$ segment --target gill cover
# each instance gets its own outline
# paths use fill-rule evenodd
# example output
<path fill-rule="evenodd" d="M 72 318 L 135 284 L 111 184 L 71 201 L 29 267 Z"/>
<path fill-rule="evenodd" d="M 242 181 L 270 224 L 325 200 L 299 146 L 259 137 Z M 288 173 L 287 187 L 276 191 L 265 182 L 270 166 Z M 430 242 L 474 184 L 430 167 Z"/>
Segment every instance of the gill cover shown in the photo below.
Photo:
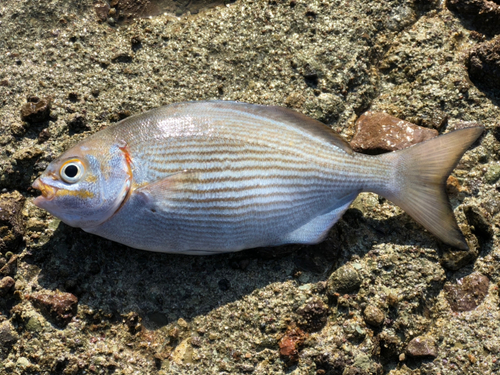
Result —
<path fill-rule="evenodd" d="M 126 198 L 130 188 L 132 180 L 131 158 L 125 143 L 112 145 L 106 149 L 102 147 L 93 147 L 84 143 L 75 146 L 53 161 L 38 179 L 33 183 L 33 187 L 41 191 L 42 195 L 34 199 L 34 204 L 46 210 L 70 226 L 86 229 L 100 225 L 117 212 Z"/>

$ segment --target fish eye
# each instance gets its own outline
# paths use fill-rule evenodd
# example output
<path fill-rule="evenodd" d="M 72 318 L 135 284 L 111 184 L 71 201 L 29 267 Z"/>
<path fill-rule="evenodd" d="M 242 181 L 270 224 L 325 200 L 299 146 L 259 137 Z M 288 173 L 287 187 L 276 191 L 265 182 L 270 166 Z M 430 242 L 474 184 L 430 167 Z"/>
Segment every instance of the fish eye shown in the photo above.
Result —
<path fill-rule="evenodd" d="M 82 176 L 84 171 L 84 167 L 82 163 L 78 160 L 68 160 L 61 168 L 60 171 L 60 175 L 63 180 L 64 181 L 71 184 L 78 182 Z"/>

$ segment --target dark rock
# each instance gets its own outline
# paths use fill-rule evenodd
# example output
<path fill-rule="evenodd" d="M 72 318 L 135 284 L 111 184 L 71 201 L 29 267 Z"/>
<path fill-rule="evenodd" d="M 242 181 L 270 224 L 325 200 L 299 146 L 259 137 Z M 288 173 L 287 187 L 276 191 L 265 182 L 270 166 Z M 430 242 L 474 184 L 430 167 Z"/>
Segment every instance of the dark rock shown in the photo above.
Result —
<path fill-rule="evenodd" d="M 446 269 L 455 271 L 475 261 L 479 254 L 479 244 L 476 237 L 474 235 L 470 235 L 470 240 L 466 240 L 470 250 L 457 250 L 445 244 L 440 245 L 445 247 L 445 250 L 440 258 L 440 264 Z"/>
<path fill-rule="evenodd" d="M 295 363 L 298 361 L 300 348 L 303 343 L 307 337 L 307 335 L 304 331 L 297 327 L 289 327 L 284 335 L 279 342 L 279 350 L 281 358 L 288 364 Z"/>
<path fill-rule="evenodd" d="M 68 324 L 76 313 L 77 309 L 78 298 L 72 294 L 68 293 L 64 293 L 59 291 L 51 292 L 45 291 L 47 292 L 40 292 L 34 293 L 29 296 L 29 299 L 36 308 L 40 309 L 43 314 L 47 316 L 58 325 L 64 325 Z"/>
<path fill-rule="evenodd" d="M 33 98 L 29 98 L 28 103 L 24 104 L 21 110 L 21 119 L 30 123 L 42 122 L 48 120 L 50 114 L 51 102 L 50 98 L 44 98 L 40 99 L 36 97 L 31 97 Z"/>
<path fill-rule="evenodd" d="M 0 297 L 6 295 L 12 288 L 15 284 L 15 282 L 13 278 L 9 276 L 5 277 L 0 280 Z"/>
<path fill-rule="evenodd" d="M 467 64 L 470 79 L 477 85 L 481 85 L 487 88 L 494 89 L 500 87 L 500 37 L 496 37 L 495 39 L 481 44 L 472 50 L 469 54 Z M 498 24 L 500 30 L 500 14 L 499 12 Z M 493 4 L 490 1 L 488 3 Z"/>
<path fill-rule="evenodd" d="M 110 8 L 109 4 L 105 3 L 98 3 L 94 5 L 94 8 L 98 21 L 103 22 L 105 22 L 107 19 Z"/>
<path fill-rule="evenodd" d="M 128 63 L 132 62 L 133 58 L 133 56 L 127 53 L 121 53 L 116 55 L 110 60 L 114 63 Z"/>
<path fill-rule="evenodd" d="M 474 206 L 468 206 L 464 208 L 464 212 L 467 218 L 468 223 L 472 226 L 471 231 L 478 239 L 482 243 L 490 241 L 493 237 L 493 230 L 490 224 L 485 217 L 487 214 L 482 212 L 478 207 Z"/>
<path fill-rule="evenodd" d="M 483 301 L 488 293 L 489 279 L 483 275 L 476 272 L 457 281 L 457 284 L 451 284 L 449 283 L 444 286 L 445 297 L 453 311 L 459 312 L 466 311 L 470 311 L 478 307 Z"/>
<path fill-rule="evenodd" d="M 418 336 L 411 340 L 408 345 L 407 350 L 407 354 L 413 357 L 419 358 L 424 357 L 437 357 L 437 349 L 435 341 L 432 337 Z"/>
<path fill-rule="evenodd" d="M 72 114 L 68 117 L 67 124 L 70 130 L 74 132 L 85 131 L 91 129 L 87 126 L 87 122 L 86 119 L 84 115 L 79 113 L 75 113 L 73 114 Z"/>
<path fill-rule="evenodd" d="M 448 0 L 446 3 L 448 9 L 457 13 L 469 21 L 480 30 L 487 33 L 494 34 L 500 31 L 500 6 L 497 1 L 479 0 Z"/>
<path fill-rule="evenodd" d="M 398 356 L 401 343 L 400 339 L 396 335 L 392 335 L 383 331 L 375 337 L 375 341 L 374 354 L 378 355 L 382 358 L 383 362 L 387 362 L 395 360 Z"/>
<path fill-rule="evenodd" d="M 328 310 L 328 306 L 323 303 L 319 298 L 315 298 L 297 309 L 296 314 L 300 316 L 302 320 L 299 320 L 298 325 L 304 330 L 313 332 L 319 330 L 324 327 L 327 321 Z"/>
<path fill-rule="evenodd" d="M 218 281 L 219 290 L 220 289 L 222 291 L 226 291 L 230 289 L 230 281 L 228 279 L 224 278 Z"/>
<path fill-rule="evenodd" d="M 39 133 L 37 141 L 40 143 L 42 143 L 46 141 L 50 138 L 51 135 L 50 131 L 46 128 Z"/>
<path fill-rule="evenodd" d="M 5 321 L 1 323 L 0 324 L 0 348 L 8 346 L 13 344 L 17 341 L 19 337 L 17 333 L 12 325 L 9 321 Z"/>
<path fill-rule="evenodd" d="M 334 296 L 338 293 L 342 294 L 355 292 L 361 284 L 362 280 L 358 273 L 350 264 L 346 264 L 335 271 L 329 278 L 327 284 L 327 295 Z"/>
<path fill-rule="evenodd" d="M 24 234 L 21 211 L 25 201 L 25 199 L 18 191 L 13 192 L 0 195 L 0 252 L 15 251 L 22 240 L 23 232 Z"/>
<path fill-rule="evenodd" d="M 374 326 L 378 327 L 382 325 L 385 319 L 385 315 L 384 312 L 377 307 L 372 305 L 368 305 L 364 310 L 364 314 L 365 322 L 373 326 Z"/>
<path fill-rule="evenodd" d="M 436 130 L 424 128 L 381 112 L 376 112 L 368 111 L 359 117 L 356 123 L 356 133 L 351 142 L 351 147 L 357 152 L 361 152 L 369 154 L 379 154 L 385 152 L 403 149 L 420 142 L 436 137 L 438 133 Z"/>

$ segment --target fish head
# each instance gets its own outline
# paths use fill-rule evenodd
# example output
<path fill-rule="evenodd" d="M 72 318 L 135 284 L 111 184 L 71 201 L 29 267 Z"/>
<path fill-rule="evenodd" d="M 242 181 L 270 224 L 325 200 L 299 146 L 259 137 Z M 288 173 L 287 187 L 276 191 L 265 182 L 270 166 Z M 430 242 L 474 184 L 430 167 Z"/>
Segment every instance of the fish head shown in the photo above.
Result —
<path fill-rule="evenodd" d="M 34 200 L 35 205 L 46 210 L 70 226 L 86 229 L 100 225 L 118 211 L 126 199 L 132 182 L 132 161 L 125 142 L 118 142 L 110 146 L 101 141 L 95 139 L 78 144 L 64 153 L 58 158 L 50 163 L 46 170 L 35 181 L 31 187 L 41 191 L 41 195 Z"/>

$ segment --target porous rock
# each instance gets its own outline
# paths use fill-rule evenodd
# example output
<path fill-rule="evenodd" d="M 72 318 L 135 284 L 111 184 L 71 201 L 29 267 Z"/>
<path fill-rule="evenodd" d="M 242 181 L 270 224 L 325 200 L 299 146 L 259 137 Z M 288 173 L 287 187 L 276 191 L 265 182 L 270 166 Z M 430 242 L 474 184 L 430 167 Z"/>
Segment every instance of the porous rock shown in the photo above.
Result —
<path fill-rule="evenodd" d="M 325 304 L 318 298 L 314 298 L 305 304 L 297 309 L 296 313 L 302 318 L 298 323 L 301 328 L 307 331 L 315 331 L 319 330 L 326 324 L 328 311 L 328 306 Z"/>
<path fill-rule="evenodd" d="M 500 5 L 497 0 L 447 0 L 446 5 L 451 11 L 455 12 L 470 22 L 481 31 L 493 34 L 500 31 Z"/>
<path fill-rule="evenodd" d="M 485 276 L 479 273 L 474 273 L 459 280 L 454 284 L 447 283 L 444 288 L 445 297 L 453 311 L 460 312 L 473 310 L 479 306 L 483 301 L 488 293 L 489 279 Z"/>
<path fill-rule="evenodd" d="M 420 142 L 436 137 L 438 133 L 435 129 L 424 128 L 403 120 L 397 118 L 382 112 L 376 112 L 368 111 L 359 117 L 356 123 L 356 133 L 351 142 L 351 146 L 355 151 L 370 154 L 376 154 L 403 149 Z"/>
<path fill-rule="evenodd" d="M 300 348 L 305 339 L 306 339 L 307 335 L 304 331 L 297 327 L 289 327 L 285 334 L 279 342 L 279 348 L 280 355 L 283 360 L 288 363 L 294 363 L 298 361 L 298 357 Z"/>
<path fill-rule="evenodd" d="M 50 98 L 46 98 L 30 97 L 27 103 L 24 104 L 21 110 L 21 119 L 28 122 L 32 123 L 41 122 L 45 121 L 49 119 L 51 104 Z"/>
<path fill-rule="evenodd" d="M 500 36 L 497 36 L 495 39 L 481 44 L 472 50 L 469 54 L 467 65 L 470 79 L 477 85 L 478 84 L 486 88 L 494 89 L 500 87 Z M 498 24 L 500 25 L 500 14 L 499 12 Z"/>

